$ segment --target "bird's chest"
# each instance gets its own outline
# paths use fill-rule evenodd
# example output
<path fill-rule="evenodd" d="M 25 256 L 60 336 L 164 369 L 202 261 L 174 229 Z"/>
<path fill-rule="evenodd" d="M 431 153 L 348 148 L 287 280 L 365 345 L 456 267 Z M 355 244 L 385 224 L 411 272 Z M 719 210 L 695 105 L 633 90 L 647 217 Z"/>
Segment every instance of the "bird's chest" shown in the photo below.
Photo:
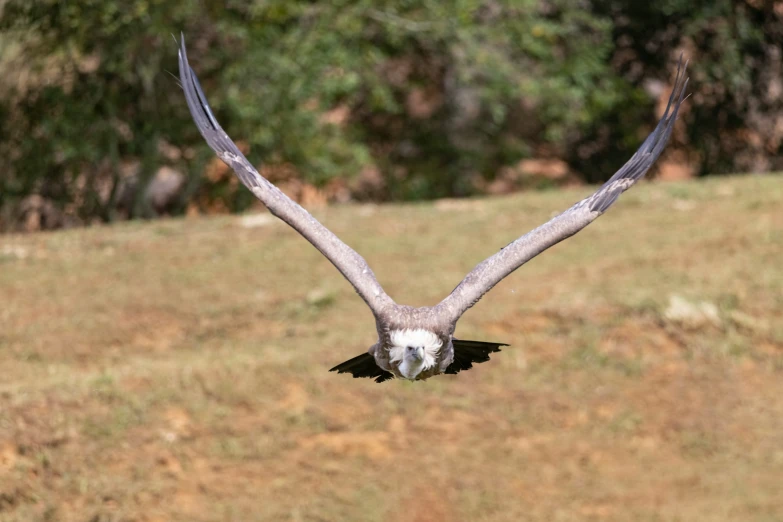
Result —
<path fill-rule="evenodd" d="M 415 380 L 422 381 L 439 374 L 442 373 L 440 365 L 436 363 L 436 365 L 430 368 L 426 369 L 422 371 L 416 376 Z"/>
<path fill-rule="evenodd" d="M 445 346 L 438 354 L 434 363 L 428 367 L 422 362 L 417 363 L 404 360 L 398 363 L 392 362 L 388 370 L 395 374 L 395 376 L 402 379 L 420 381 L 425 380 L 441 373 L 450 365 L 453 360 L 453 351 L 450 344 Z"/>
<path fill-rule="evenodd" d="M 415 380 L 416 378 L 424 369 L 425 364 L 424 361 L 418 361 L 403 360 L 398 364 L 397 369 L 401 377 L 407 379 L 411 380 Z"/>

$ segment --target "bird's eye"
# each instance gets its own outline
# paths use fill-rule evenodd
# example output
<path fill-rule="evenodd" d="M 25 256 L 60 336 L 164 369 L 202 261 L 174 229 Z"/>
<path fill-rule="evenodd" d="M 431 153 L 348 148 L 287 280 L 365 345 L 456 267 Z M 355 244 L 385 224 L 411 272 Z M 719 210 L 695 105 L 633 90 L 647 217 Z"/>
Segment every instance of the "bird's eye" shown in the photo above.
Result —
<path fill-rule="evenodd" d="M 411 351 L 415 348 L 411 346 L 407 346 L 407 350 L 410 351 Z"/>

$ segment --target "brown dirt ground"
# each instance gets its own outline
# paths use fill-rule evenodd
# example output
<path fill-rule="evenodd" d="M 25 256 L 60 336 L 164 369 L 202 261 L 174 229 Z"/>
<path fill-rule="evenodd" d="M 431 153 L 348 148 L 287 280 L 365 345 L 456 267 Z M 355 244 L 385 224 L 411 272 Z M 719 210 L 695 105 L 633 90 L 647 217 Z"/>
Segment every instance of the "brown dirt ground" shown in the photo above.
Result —
<path fill-rule="evenodd" d="M 463 318 L 457 331 L 461 337 L 505 341 L 512 346 L 469 372 L 419 383 L 391 382 L 380 385 L 326 372 L 331 366 L 365 350 L 374 340 L 374 324 L 359 298 L 320 255 L 287 227 L 272 220 L 250 229 L 233 217 L 141 223 L 0 239 L 0 521 L 385 521 L 781 521 L 783 512 L 783 178 L 770 176 L 637 186 L 589 229 L 548 251 L 500 284 Z M 405 206 L 350 206 L 320 209 L 316 216 L 364 255 L 394 299 L 413 305 L 435 304 L 478 261 L 587 193 L 584 189 Z M 718 321 L 672 316 L 672 297 L 713 307 Z"/>

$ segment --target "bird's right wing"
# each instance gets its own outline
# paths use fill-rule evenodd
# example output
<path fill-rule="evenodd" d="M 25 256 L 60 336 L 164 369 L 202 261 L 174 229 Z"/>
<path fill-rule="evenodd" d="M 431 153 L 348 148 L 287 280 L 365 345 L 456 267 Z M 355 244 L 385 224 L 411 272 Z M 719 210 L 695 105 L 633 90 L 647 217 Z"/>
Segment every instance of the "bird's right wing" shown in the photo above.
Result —
<path fill-rule="evenodd" d="M 684 67 L 681 59 L 678 69 L 674 87 L 665 112 L 655 128 L 628 162 L 594 193 L 544 224 L 512 242 L 495 254 L 478 264 L 436 308 L 446 324 L 455 321 L 500 281 L 522 265 L 545 250 L 580 231 L 604 213 L 617 199 L 621 194 L 642 178 L 660 155 L 667 143 L 672 131 L 688 82 L 686 75 L 687 62 Z"/>
<path fill-rule="evenodd" d="M 378 383 L 395 378 L 392 373 L 384 370 L 377 365 L 374 356 L 368 353 L 363 353 L 330 369 L 329 371 L 336 371 L 339 373 L 351 373 L 354 378 L 373 378 Z"/>
<path fill-rule="evenodd" d="M 366 261 L 355 251 L 343 242 L 302 207 L 292 200 L 260 174 L 250 163 L 218 123 L 210 108 L 196 76 L 188 63 L 183 35 L 179 51 L 179 75 L 190 112 L 199 130 L 209 145 L 224 162 L 233 169 L 240 181 L 260 200 L 264 203 L 271 213 L 285 222 L 301 234 L 332 263 L 351 284 L 377 317 L 385 307 L 394 303 L 384 291 Z"/>

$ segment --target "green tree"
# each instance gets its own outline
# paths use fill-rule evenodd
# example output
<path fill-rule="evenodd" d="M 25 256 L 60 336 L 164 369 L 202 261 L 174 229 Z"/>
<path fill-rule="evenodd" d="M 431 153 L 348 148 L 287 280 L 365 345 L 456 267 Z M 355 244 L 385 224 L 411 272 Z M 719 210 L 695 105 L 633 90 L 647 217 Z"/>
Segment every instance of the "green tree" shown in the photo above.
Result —
<path fill-rule="evenodd" d="M 783 171 L 783 100 L 783 56 L 781 45 L 783 41 L 783 15 L 780 2 L 737 0 L 668 0 L 661 2 L 628 2 L 616 0 L 593 0 L 593 13 L 613 21 L 614 59 L 618 73 L 637 85 L 647 77 L 663 77 L 672 58 L 682 51 L 691 61 L 689 90 L 694 94 L 688 103 L 687 146 L 698 160 L 700 174 Z"/>
<path fill-rule="evenodd" d="M 346 1 L 330 3 L 290 0 L 243 2 L 200 2 L 157 0 L 59 2 L 55 0 L 7 0 L 2 16 L 2 30 L 22 42 L 24 65 L 46 79 L 15 93 L 4 146 L 15 151 L 3 187 L 0 204 L 36 191 L 72 210 L 83 219 L 112 219 L 123 160 L 140 159 L 142 184 L 160 164 L 171 160 L 160 156 L 160 140 L 197 151 L 196 158 L 208 157 L 188 117 L 176 83 L 165 71 L 175 71 L 175 46 L 169 34 L 184 30 L 193 62 L 221 120 L 233 134 L 247 139 L 251 159 L 293 164 L 306 181 L 321 185 L 336 177 L 352 177 L 364 167 L 378 168 L 388 182 L 379 197 L 420 198 L 473 193 L 477 177 L 491 177 L 498 167 L 530 154 L 538 144 L 567 145 L 568 136 L 611 111 L 626 89 L 606 66 L 611 49 L 611 25 L 569 2 L 499 1 Z M 249 197 L 242 192 L 223 194 L 230 208 L 243 208 Z M 347 115 L 336 123 L 327 116 L 337 107 Z M 131 215 L 145 215 L 137 200 Z"/>
<path fill-rule="evenodd" d="M 5 0 L 0 15 L 0 63 L 13 73 L 0 80 L 0 152 L 8 160 L 0 184 L 0 210 L 12 207 L 28 194 L 41 194 L 78 222 L 153 215 L 141 190 L 163 164 L 191 174 L 174 212 L 182 211 L 187 203 L 205 205 L 217 201 L 230 210 L 245 209 L 253 197 L 226 180 L 201 176 L 212 157 L 191 121 L 176 80 L 176 35 L 184 31 L 193 65 L 223 126 L 247 148 L 253 163 L 283 166 L 307 183 L 325 187 L 338 180 L 358 198 L 415 199 L 478 193 L 501 169 L 527 157 L 563 157 L 590 182 L 604 180 L 631 154 L 652 126 L 654 100 L 642 90 L 645 82 L 670 78 L 678 49 L 692 58 L 692 89 L 686 145 L 701 162 L 702 172 L 781 168 L 780 91 L 782 22 L 772 3 L 741 0 L 670 0 L 653 4 L 600 0 L 339 0 L 331 3 L 300 0 L 219 1 L 215 0 Z M 353 183 L 375 172 L 375 184 Z"/>

